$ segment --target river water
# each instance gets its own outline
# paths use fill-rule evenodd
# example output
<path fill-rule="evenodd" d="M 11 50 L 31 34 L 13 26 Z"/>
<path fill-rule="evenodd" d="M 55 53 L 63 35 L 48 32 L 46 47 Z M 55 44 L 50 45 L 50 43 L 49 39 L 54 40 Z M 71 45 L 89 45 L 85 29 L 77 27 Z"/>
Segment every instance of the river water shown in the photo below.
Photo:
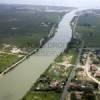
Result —
<path fill-rule="evenodd" d="M 20 64 L 13 70 L 8 73 L 2 77 L 0 79 L 0 100 L 20 100 L 26 93 L 31 87 L 33 84 L 38 78 L 48 67 L 61 52 L 63 52 L 66 47 L 66 46 L 71 39 L 72 35 L 72 31 L 70 25 L 70 23 L 72 19 L 75 15 L 76 10 L 66 14 L 60 23 L 57 31 L 54 37 L 47 42 L 37 53 L 33 55 L 29 58 Z"/>

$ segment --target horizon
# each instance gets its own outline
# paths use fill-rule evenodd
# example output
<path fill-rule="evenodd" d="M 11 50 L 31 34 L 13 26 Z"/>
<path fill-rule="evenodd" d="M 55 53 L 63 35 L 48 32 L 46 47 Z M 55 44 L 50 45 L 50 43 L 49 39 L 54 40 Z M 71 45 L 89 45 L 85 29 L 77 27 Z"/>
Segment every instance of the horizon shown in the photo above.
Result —
<path fill-rule="evenodd" d="M 57 6 L 70 7 L 85 8 L 100 8 L 99 3 L 100 5 L 100 1 L 98 0 L 87 0 L 89 1 L 85 0 L 74 0 L 76 1 L 70 0 L 65 1 L 67 0 L 34 0 L 36 1 L 30 0 L 22 0 L 24 1 L 16 0 L 12 1 L 14 0 L 4 0 L 2 1 L 0 0 L 0 4 L 18 4 L 31 5 L 35 5 L 50 6 Z M 88 4 L 91 3 L 91 5 Z"/>
<path fill-rule="evenodd" d="M 13 3 L 9 4 L 10 3 L 0 3 L 0 5 L 20 5 L 33 6 L 48 6 L 53 7 L 51 6 L 56 7 L 69 7 L 76 8 L 78 7 L 68 6 L 64 6 L 62 5 L 63 6 L 57 5 L 47 5 L 43 4 L 45 5 L 37 4 L 24 4 L 18 3 L 20 4 L 16 3 L 18 4 Z"/>

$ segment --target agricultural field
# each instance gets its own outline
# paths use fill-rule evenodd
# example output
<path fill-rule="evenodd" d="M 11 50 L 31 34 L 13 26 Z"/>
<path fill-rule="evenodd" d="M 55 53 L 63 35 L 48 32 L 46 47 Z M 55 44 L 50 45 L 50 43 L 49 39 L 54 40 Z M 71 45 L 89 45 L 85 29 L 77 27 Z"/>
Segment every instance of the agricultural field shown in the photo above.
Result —
<path fill-rule="evenodd" d="M 85 42 L 85 46 L 88 47 L 100 47 L 100 16 L 98 13 L 97 15 L 95 11 L 91 13 L 86 13 L 81 15 L 79 18 L 78 23 L 76 29 L 76 33 L 77 37 L 84 41 Z"/>

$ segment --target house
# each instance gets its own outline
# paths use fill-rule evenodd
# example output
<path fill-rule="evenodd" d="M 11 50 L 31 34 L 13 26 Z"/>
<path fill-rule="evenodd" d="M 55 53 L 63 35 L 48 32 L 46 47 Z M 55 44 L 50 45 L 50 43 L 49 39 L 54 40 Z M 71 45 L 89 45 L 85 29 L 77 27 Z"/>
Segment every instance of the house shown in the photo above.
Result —
<path fill-rule="evenodd" d="M 50 83 L 51 79 L 47 76 L 43 77 L 41 77 L 38 81 L 42 83 Z"/>
<path fill-rule="evenodd" d="M 13 49 L 12 47 L 11 53 L 21 53 L 22 52 L 19 48 L 15 47 Z"/>
<path fill-rule="evenodd" d="M 100 71 L 96 71 L 95 75 L 93 75 L 97 78 L 100 78 Z"/>
<path fill-rule="evenodd" d="M 69 90 L 79 90 L 80 89 L 80 85 L 76 83 L 73 82 L 69 84 Z"/>
<path fill-rule="evenodd" d="M 83 73 L 84 69 L 83 67 L 79 67 L 75 70 L 78 71 L 82 71 Z"/>
<path fill-rule="evenodd" d="M 78 92 L 76 92 L 75 95 L 76 95 L 76 99 L 78 100 L 82 100 L 82 93 Z"/>
<path fill-rule="evenodd" d="M 97 70 L 97 66 L 95 64 L 91 64 L 90 67 L 90 71 L 96 71 Z"/>
<path fill-rule="evenodd" d="M 89 90 L 93 90 L 94 88 L 94 86 L 90 84 L 79 84 L 74 82 L 69 84 L 69 89 L 71 90 L 84 91 Z"/>
<path fill-rule="evenodd" d="M 51 88 L 57 88 L 60 82 L 56 80 L 55 80 L 51 82 L 50 85 Z"/>

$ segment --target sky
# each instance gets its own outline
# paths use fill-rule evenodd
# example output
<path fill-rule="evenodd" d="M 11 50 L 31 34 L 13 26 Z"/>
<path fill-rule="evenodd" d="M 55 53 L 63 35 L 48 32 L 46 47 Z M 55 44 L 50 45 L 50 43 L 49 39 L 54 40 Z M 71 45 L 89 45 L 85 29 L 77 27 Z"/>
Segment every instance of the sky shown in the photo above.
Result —
<path fill-rule="evenodd" d="M 0 0 L 0 3 L 14 4 L 28 4 L 41 5 L 50 5 L 63 6 L 69 6 L 80 7 L 93 8 L 100 8 L 100 0 Z"/>

